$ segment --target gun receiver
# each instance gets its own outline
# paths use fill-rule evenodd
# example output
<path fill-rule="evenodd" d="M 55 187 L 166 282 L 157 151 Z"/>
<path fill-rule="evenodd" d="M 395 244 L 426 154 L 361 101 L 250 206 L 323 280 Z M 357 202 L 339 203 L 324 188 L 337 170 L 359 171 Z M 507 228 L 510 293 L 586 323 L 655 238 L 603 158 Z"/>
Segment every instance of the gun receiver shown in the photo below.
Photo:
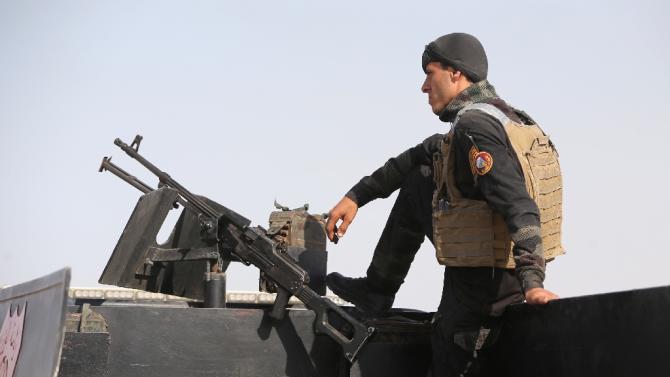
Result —
<path fill-rule="evenodd" d="M 204 245 L 214 244 L 214 248 L 201 247 L 164 249 L 150 246 L 148 255 L 154 255 L 158 252 L 172 256 L 173 260 L 179 259 L 184 260 L 185 251 L 193 251 L 200 259 L 217 260 L 217 266 L 228 266 L 222 262 L 222 258 L 239 260 L 247 265 L 253 264 L 277 285 L 277 295 L 270 314 L 271 319 L 281 320 L 284 316 L 289 299 L 293 295 L 316 314 L 315 331 L 325 334 L 342 346 L 345 358 L 350 362 L 354 361 L 359 351 L 374 332 L 374 328 L 365 326 L 327 298 L 321 296 L 308 286 L 309 274 L 271 238 L 267 236 L 267 231 L 259 226 L 252 227 L 250 220 L 219 204 L 199 196 L 195 195 L 143 157 L 138 152 L 141 136 L 138 135 L 130 146 L 117 138 L 113 143 L 159 178 L 159 187 L 165 187 L 176 192 L 167 199 L 172 200 L 173 205 L 180 204 L 198 218 L 201 240 Z M 112 163 L 108 158 L 104 158 L 99 171 L 107 170 L 135 187 L 146 194 L 152 195 L 155 191 L 149 186 Z M 345 323 L 347 335 L 334 326 L 331 320 Z"/>

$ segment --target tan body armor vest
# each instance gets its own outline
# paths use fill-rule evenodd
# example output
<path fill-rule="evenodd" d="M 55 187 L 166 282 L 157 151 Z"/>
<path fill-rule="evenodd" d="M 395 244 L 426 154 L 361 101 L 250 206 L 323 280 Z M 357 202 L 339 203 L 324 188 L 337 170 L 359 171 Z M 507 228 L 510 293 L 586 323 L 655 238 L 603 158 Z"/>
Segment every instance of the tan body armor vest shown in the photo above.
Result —
<path fill-rule="evenodd" d="M 505 130 L 522 168 L 528 193 L 538 206 L 540 212 L 541 232 L 545 258 L 547 262 L 564 253 L 561 242 L 562 198 L 562 181 L 558 155 L 548 136 L 535 124 L 527 125 L 514 122 L 494 105 L 479 103 L 467 106 L 458 113 L 451 129 L 442 142 L 441 151 L 434 156 L 434 169 L 436 188 L 433 199 L 433 223 L 434 241 L 438 263 L 449 266 L 470 267 L 492 266 L 504 268 L 515 268 L 515 263 L 512 252 L 513 244 L 503 217 L 492 210 L 486 201 L 464 198 L 455 185 L 454 148 L 452 148 L 453 132 L 462 114 L 467 111 L 481 111 L 499 120 Z"/>

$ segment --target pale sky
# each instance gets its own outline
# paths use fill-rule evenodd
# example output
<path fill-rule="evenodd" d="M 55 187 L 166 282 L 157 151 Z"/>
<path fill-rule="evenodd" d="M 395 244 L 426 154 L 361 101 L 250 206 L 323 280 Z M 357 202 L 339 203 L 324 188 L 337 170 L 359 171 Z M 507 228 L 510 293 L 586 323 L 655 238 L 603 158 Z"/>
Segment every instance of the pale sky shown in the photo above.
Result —
<path fill-rule="evenodd" d="M 430 112 L 425 95 L 418 90 L 424 77 L 419 62 L 425 44 L 448 32 L 468 32 L 480 38 L 489 56 L 489 79 L 504 99 L 535 117 L 558 147 L 565 180 L 564 244 L 569 253 L 548 266 L 546 287 L 565 297 L 670 284 L 670 257 L 665 232 L 670 231 L 667 158 L 670 45 L 669 6 L 666 1 L 481 1 L 463 2 L 317 1 L 255 2 L 211 1 L 0 1 L 0 195 L 4 200 L 0 229 L 0 284 L 16 284 L 71 265 L 73 286 L 94 286 L 98 279 L 139 196 L 139 192 L 108 173 L 96 173 L 102 157 L 112 155 L 116 163 L 154 186 L 157 181 L 111 143 L 118 136 L 129 143 L 137 132 L 145 137 L 140 152 L 194 192 L 210 197 L 266 227 L 274 199 L 292 208 L 308 202 L 314 212 L 327 212 L 354 183 L 396 155 L 433 134 L 449 129 Z M 329 246 L 329 270 L 362 277 L 395 196 L 363 206 L 342 242 Z M 433 248 L 426 241 L 396 299 L 396 306 L 434 310 L 439 302 L 443 269 L 435 261 Z M 236 264 L 229 269 L 228 289 L 255 290 L 258 270 Z"/>

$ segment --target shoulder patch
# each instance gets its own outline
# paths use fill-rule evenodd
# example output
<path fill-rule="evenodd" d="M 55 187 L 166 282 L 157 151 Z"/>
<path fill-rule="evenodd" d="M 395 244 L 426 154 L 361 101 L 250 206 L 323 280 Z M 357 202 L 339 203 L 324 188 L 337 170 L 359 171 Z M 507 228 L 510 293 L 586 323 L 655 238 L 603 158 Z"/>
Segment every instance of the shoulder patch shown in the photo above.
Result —
<path fill-rule="evenodd" d="M 490 153 L 481 151 L 474 154 L 474 155 L 471 159 L 471 167 L 473 170 L 473 174 L 475 173 L 481 176 L 485 175 L 492 169 L 493 163 L 493 159 Z"/>
<path fill-rule="evenodd" d="M 473 175 L 477 174 L 476 166 L 475 161 L 476 163 L 476 157 L 479 152 L 479 150 L 474 146 L 473 145 L 470 149 L 468 154 L 471 171 Z"/>

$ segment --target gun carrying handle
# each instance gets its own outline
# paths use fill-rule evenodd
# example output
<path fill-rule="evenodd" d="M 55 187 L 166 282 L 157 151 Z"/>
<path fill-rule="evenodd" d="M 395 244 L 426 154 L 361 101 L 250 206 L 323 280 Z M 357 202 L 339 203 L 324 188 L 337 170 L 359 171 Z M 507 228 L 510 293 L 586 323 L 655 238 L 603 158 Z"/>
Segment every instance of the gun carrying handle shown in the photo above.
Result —
<path fill-rule="evenodd" d="M 274 302 L 270 315 L 271 318 L 280 321 L 285 317 L 286 309 L 289 300 L 291 296 L 291 293 L 285 289 L 278 287 L 277 290 L 277 295 Z"/>

